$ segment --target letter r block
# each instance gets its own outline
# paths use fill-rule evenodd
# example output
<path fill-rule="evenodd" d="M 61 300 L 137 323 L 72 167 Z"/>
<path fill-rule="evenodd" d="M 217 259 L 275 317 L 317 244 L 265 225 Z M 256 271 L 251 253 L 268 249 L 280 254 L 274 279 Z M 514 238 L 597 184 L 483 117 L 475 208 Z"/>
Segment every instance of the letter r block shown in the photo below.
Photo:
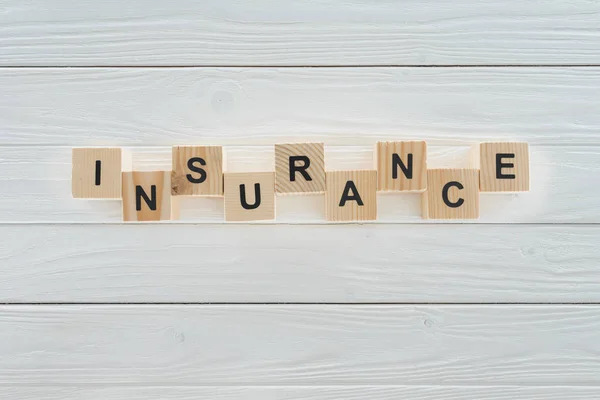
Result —
<path fill-rule="evenodd" d="M 499 142 L 495 143 L 480 143 L 480 192 L 518 192 L 529 191 L 530 184 L 529 169 L 529 149 L 527 143 L 519 142 Z"/>
<path fill-rule="evenodd" d="M 255 172 L 253 173 L 224 173 L 224 187 L 225 221 L 242 221 L 275 220 L 275 174 L 272 172 Z"/>
<path fill-rule="evenodd" d="M 401 192 L 421 192 L 426 189 L 427 181 L 427 146 L 425 141 L 401 141 L 397 142 L 378 142 L 376 145 L 376 156 L 375 160 L 378 176 L 378 191 Z"/>
<path fill-rule="evenodd" d="M 173 146 L 172 153 L 171 194 L 174 196 L 184 195 L 193 196 L 223 196 L 223 151 L 221 146 Z"/>
<path fill-rule="evenodd" d="M 329 221 L 352 221 L 375 220 L 377 217 L 377 171 L 373 170 L 362 170 L 360 171 L 330 171 L 326 172 L 326 183 L 327 187 L 326 196 L 326 219 Z"/>
<path fill-rule="evenodd" d="M 72 151 L 72 195 L 74 198 L 121 199 L 121 174 L 123 167 L 123 158 L 127 163 L 129 155 L 118 148 L 74 148 Z"/>
<path fill-rule="evenodd" d="M 178 202 L 171 197 L 170 171 L 163 171 L 141 172 L 136 171 L 132 172 L 124 172 L 122 178 L 123 186 L 122 190 L 123 194 L 123 221 L 149 221 L 172 220 L 177 219 L 179 214 L 178 206 Z"/>
<path fill-rule="evenodd" d="M 475 219 L 479 218 L 479 170 L 475 169 L 432 169 L 427 171 L 427 190 L 422 195 L 422 216 L 426 219 Z"/>
<path fill-rule="evenodd" d="M 325 191 L 325 176 L 324 147 L 324 143 L 298 143 L 294 144 L 275 144 L 276 192 L 282 194 L 300 194 L 321 193 Z"/>

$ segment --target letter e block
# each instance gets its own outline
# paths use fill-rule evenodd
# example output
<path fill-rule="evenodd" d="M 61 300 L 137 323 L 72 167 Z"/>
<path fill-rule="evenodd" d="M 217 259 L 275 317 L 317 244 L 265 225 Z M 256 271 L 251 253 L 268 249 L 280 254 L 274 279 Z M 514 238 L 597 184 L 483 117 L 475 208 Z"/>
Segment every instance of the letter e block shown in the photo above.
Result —
<path fill-rule="evenodd" d="M 177 219 L 179 214 L 178 203 L 171 197 L 170 171 L 159 171 L 145 172 L 134 171 L 132 172 L 123 172 L 123 221 L 151 221 L 170 220 Z"/>
<path fill-rule="evenodd" d="M 255 172 L 253 173 L 224 173 L 224 187 L 225 221 L 242 221 L 275 220 L 275 174 L 272 172 Z"/>
<path fill-rule="evenodd" d="M 373 170 L 363 170 L 361 171 L 330 171 L 326 172 L 326 219 L 329 221 L 352 221 L 375 220 L 377 217 L 377 200 L 376 196 L 377 188 L 377 171 Z"/>
<path fill-rule="evenodd" d="M 221 146 L 173 146 L 172 154 L 171 194 L 174 196 L 184 195 L 197 196 L 223 196 L 223 152 Z"/>
<path fill-rule="evenodd" d="M 422 195 L 422 216 L 426 219 L 479 219 L 479 170 L 475 169 L 432 169 L 427 171 L 427 190 Z"/>
<path fill-rule="evenodd" d="M 530 190 L 529 163 L 529 149 L 527 143 L 517 142 L 501 142 L 497 143 L 480 143 L 480 192 L 521 192 Z"/>
<path fill-rule="evenodd" d="M 275 144 L 276 192 L 282 194 L 298 194 L 319 193 L 325 191 L 325 176 L 324 147 L 324 143 L 299 143 L 295 144 Z"/>
<path fill-rule="evenodd" d="M 74 198 L 121 199 L 121 186 L 122 158 L 124 154 L 120 148 L 74 148 L 72 151 L 72 195 Z"/>
<path fill-rule="evenodd" d="M 376 165 L 378 176 L 378 191 L 422 192 L 426 189 L 427 181 L 427 146 L 425 141 L 402 141 L 398 142 L 378 142 L 376 145 Z"/>

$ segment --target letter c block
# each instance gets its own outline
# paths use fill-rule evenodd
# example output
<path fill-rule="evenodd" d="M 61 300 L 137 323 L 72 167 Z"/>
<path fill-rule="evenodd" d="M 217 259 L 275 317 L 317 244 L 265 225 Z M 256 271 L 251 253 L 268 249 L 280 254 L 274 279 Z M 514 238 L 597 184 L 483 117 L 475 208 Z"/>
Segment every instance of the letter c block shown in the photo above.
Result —
<path fill-rule="evenodd" d="M 475 169 L 431 169 L 427 171 L 427 190 L 422 195 L 422 216 L 426 219 L 475 219 L 479 218 L 479 170 Z"/>

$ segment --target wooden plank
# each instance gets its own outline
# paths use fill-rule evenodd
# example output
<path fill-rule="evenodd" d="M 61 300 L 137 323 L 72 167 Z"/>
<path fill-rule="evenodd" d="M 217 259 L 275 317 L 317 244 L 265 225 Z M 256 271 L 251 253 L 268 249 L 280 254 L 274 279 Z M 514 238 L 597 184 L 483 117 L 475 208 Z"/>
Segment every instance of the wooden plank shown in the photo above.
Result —
<path fill-rule="evenodd" d="M 204 225 L 119 226 L 111 225 L 2 225 L 0 229 L 0 303 L 74 302 L 95 303 L 131 302 L 344 303 L 546 303 L 600 302 L 600 226 L 414 225 Z"/>
<path fill-rule="evenodd" d="M 411 65 L 476 64 L 599 64 L 600 33 L 597 28 L 600 10 L 597 2 L 582 0 L 546 0 L 541 3 L 524 0 L 464 0 L 450 4 L 443 0 L 406 0 L 400 3 L 341 0 L 310 0 L 301 2 L 266 0 L 247 2 L 232 0 L 213 0 L 207 1 L 181 0 L 167 6 L 156 0 L 137 0 L 120 3 L 83 0 L 75 2 L 67 0 L 54 1 L 50 7 L 44 0 L 4 0 L 0 20 L 1 39 L 0 54 L 1 65 L 40 66 L 117 65 L 340 65 L 407 64 Z"/>
<path fill-rule="evenodd" d="M 131 400 L 195 400 L 199 399 L 236 400 L 242 399 L 251 400 L 362 400 L 366 399 L 377 400 L 417 399 L 422 400 L 471 400 L 475 398 L 481 400 L 513 400 L 517 398 L 532 400 L 588 400 L 595 397 L 600 391 L 600 387 L 596 386 L 583 387 L 577 386 L 547 387 L 503 386 L 368 386 L 352 386 L 205 386 L 185 387 L 175 386 L 159 387 L 155 386 L 135 387 L 100 387 L 96 386 L 74 387 L 0 387 L 0 393 L 10 400 L 82 400 L 121 400 L 125 398 Z"/>
<path fill-rule="evenodd" d="M 600 146 L 531 146 L 531 191 L 517 194 L 482 194 L 480 200 L 481 219 L 467 221 L 475 223 L 600 223 L 600 188 L 592 183 L 597 180 L 600 163 Z M 121 202 L 113 200 L 84 200 L 71 198 L 71 147 L 12 147 L 0 147 L 0 222 L 9 223 L 35 222 L 72 223 L 121 223 Z M 324 194 L 307 196 L 277 196 L 277 216 L 275 221 L 261 223 L 302 223 L 325 224 Z M 378 220 L 372 223 L 432 223 L 421 218 L 420 194 L 380 193 L 378 197 Z M 229 172 L 274 171 L 274 151 L 272 146 L 229 146 L 225 148 Z M 373 145 L 361 146 L 326 146 L 326 170 L 356 170 L 373 168 Z M 180 220 L 166 223 L 224 223 L 223 198 L 182 198 L 180 205 Z M 468 168 L 470 161 L 470 146 L 430 146 L 428 160 L 429 168 Z M 171 147 L 136 147 L 127 149 L 132 155 L 135 170 L 171 170 Z"/>
<path fill-rule="evenodd" d="M 248 144 L 254 145 L 293 142 L 323 142 L 327 145 L 374 145 L 377 140 L 427 140 L 429 144 L 472 144 L 479 141 L 524 141 L 534 144 L 598 144 L 600 140 L 600 114 L 596 111 L 600 98 L 600 68 L 206 68 L 96 68 L 76 69 L 54 68 L 0 69 L 0 131 L 0 145 L 36 145 L 101 146 L 133 145 Z"/>
<path fill-rule="evenodd" d="M 501 306 L 369 306 L 277 305 L 200 306 L 184 305 L 162 306 L 151 305 L 79 306 L 0 306 L 0 384 L 4 386 L 45 385 L 165 386 L 210 385 L 407 385 L 456 386 L 460 385 L 587 386 L 597 385 L 600 368 L 597 339 L 600 328 L 600 306 Z"/>

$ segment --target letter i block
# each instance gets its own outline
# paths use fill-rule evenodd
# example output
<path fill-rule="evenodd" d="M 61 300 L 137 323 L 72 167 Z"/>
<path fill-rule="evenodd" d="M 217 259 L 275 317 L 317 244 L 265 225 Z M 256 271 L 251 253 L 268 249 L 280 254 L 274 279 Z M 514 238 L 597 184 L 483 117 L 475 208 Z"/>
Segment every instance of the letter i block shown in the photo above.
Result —
<path fill-rule="evenodd" d="M 516 192 L 529 191 L 530 186 L 529 167 L 529 151 L 527 143 L 511 142 L 503 142 L 499 143 L 480 143 L 480 192 Z"/>
<path fill-rule="evenodd" d="M 171 193 L 174 196 L 184 195 L 199 196 L 223 196 L 223 152 L 221 146 L 174 146 L 172 150 L 172 160 Z"/>
<path fill-rule="evenodd" d="M 326 190 L 325 182 L 324 143 L 299 143 L 295 144 L 275 144 L 276 192 L 282 194 L 299 194 L 320 193 Z"/>
<path fill-rule="evenodd" d="M 225 221 L 242 221 L 275 220 L 275 174 L 272 172 L 256 172 L 254 173 L 224 173 L 224 187 Z"/>
<path fill-rule="evenodd" d="M 401 141 L 399 142 L 378 142 L 376 145 L 376 165 L 378 176 L 378 191 L 384 191 L 417 192 L 421 192 L 425 190 L 427 186 L 427 146 L 425 141 Z"/>
<path fill-rule="evenodd" d="M 326 219 L 329 221 L 352 221 L 375 220 L 377 217 L 377 201 L 376 197 L 377 187 L 377 171 L 371 170 L 364 170 L 362 171 L 330 171 L 326 172 Z"/>
<path fill-rule="evenodd" d="M 179 213 L 178 206 L 178 202 L 171 197 L 170 171 L 163 171 L 141 172 L 123 172 L 123 221 L 151 221 L 170 220 L 177 219 Z"/>
<path fill-rule="evenodd" d="M 432 169 L 427 171 L 427 191 L 422 194 L 422 216 L 426 219 L 479 219 L 479 170 L 475 169 Z"/>
<path fill-rule="evenodd" d="M 119 148 L 74 148 L 72 151 L 72 196 L 75 198 L 120 199 L 122 195 L 121 188 L 122 187 L 121 178 L 123 159 L 129 156 Z"/>

